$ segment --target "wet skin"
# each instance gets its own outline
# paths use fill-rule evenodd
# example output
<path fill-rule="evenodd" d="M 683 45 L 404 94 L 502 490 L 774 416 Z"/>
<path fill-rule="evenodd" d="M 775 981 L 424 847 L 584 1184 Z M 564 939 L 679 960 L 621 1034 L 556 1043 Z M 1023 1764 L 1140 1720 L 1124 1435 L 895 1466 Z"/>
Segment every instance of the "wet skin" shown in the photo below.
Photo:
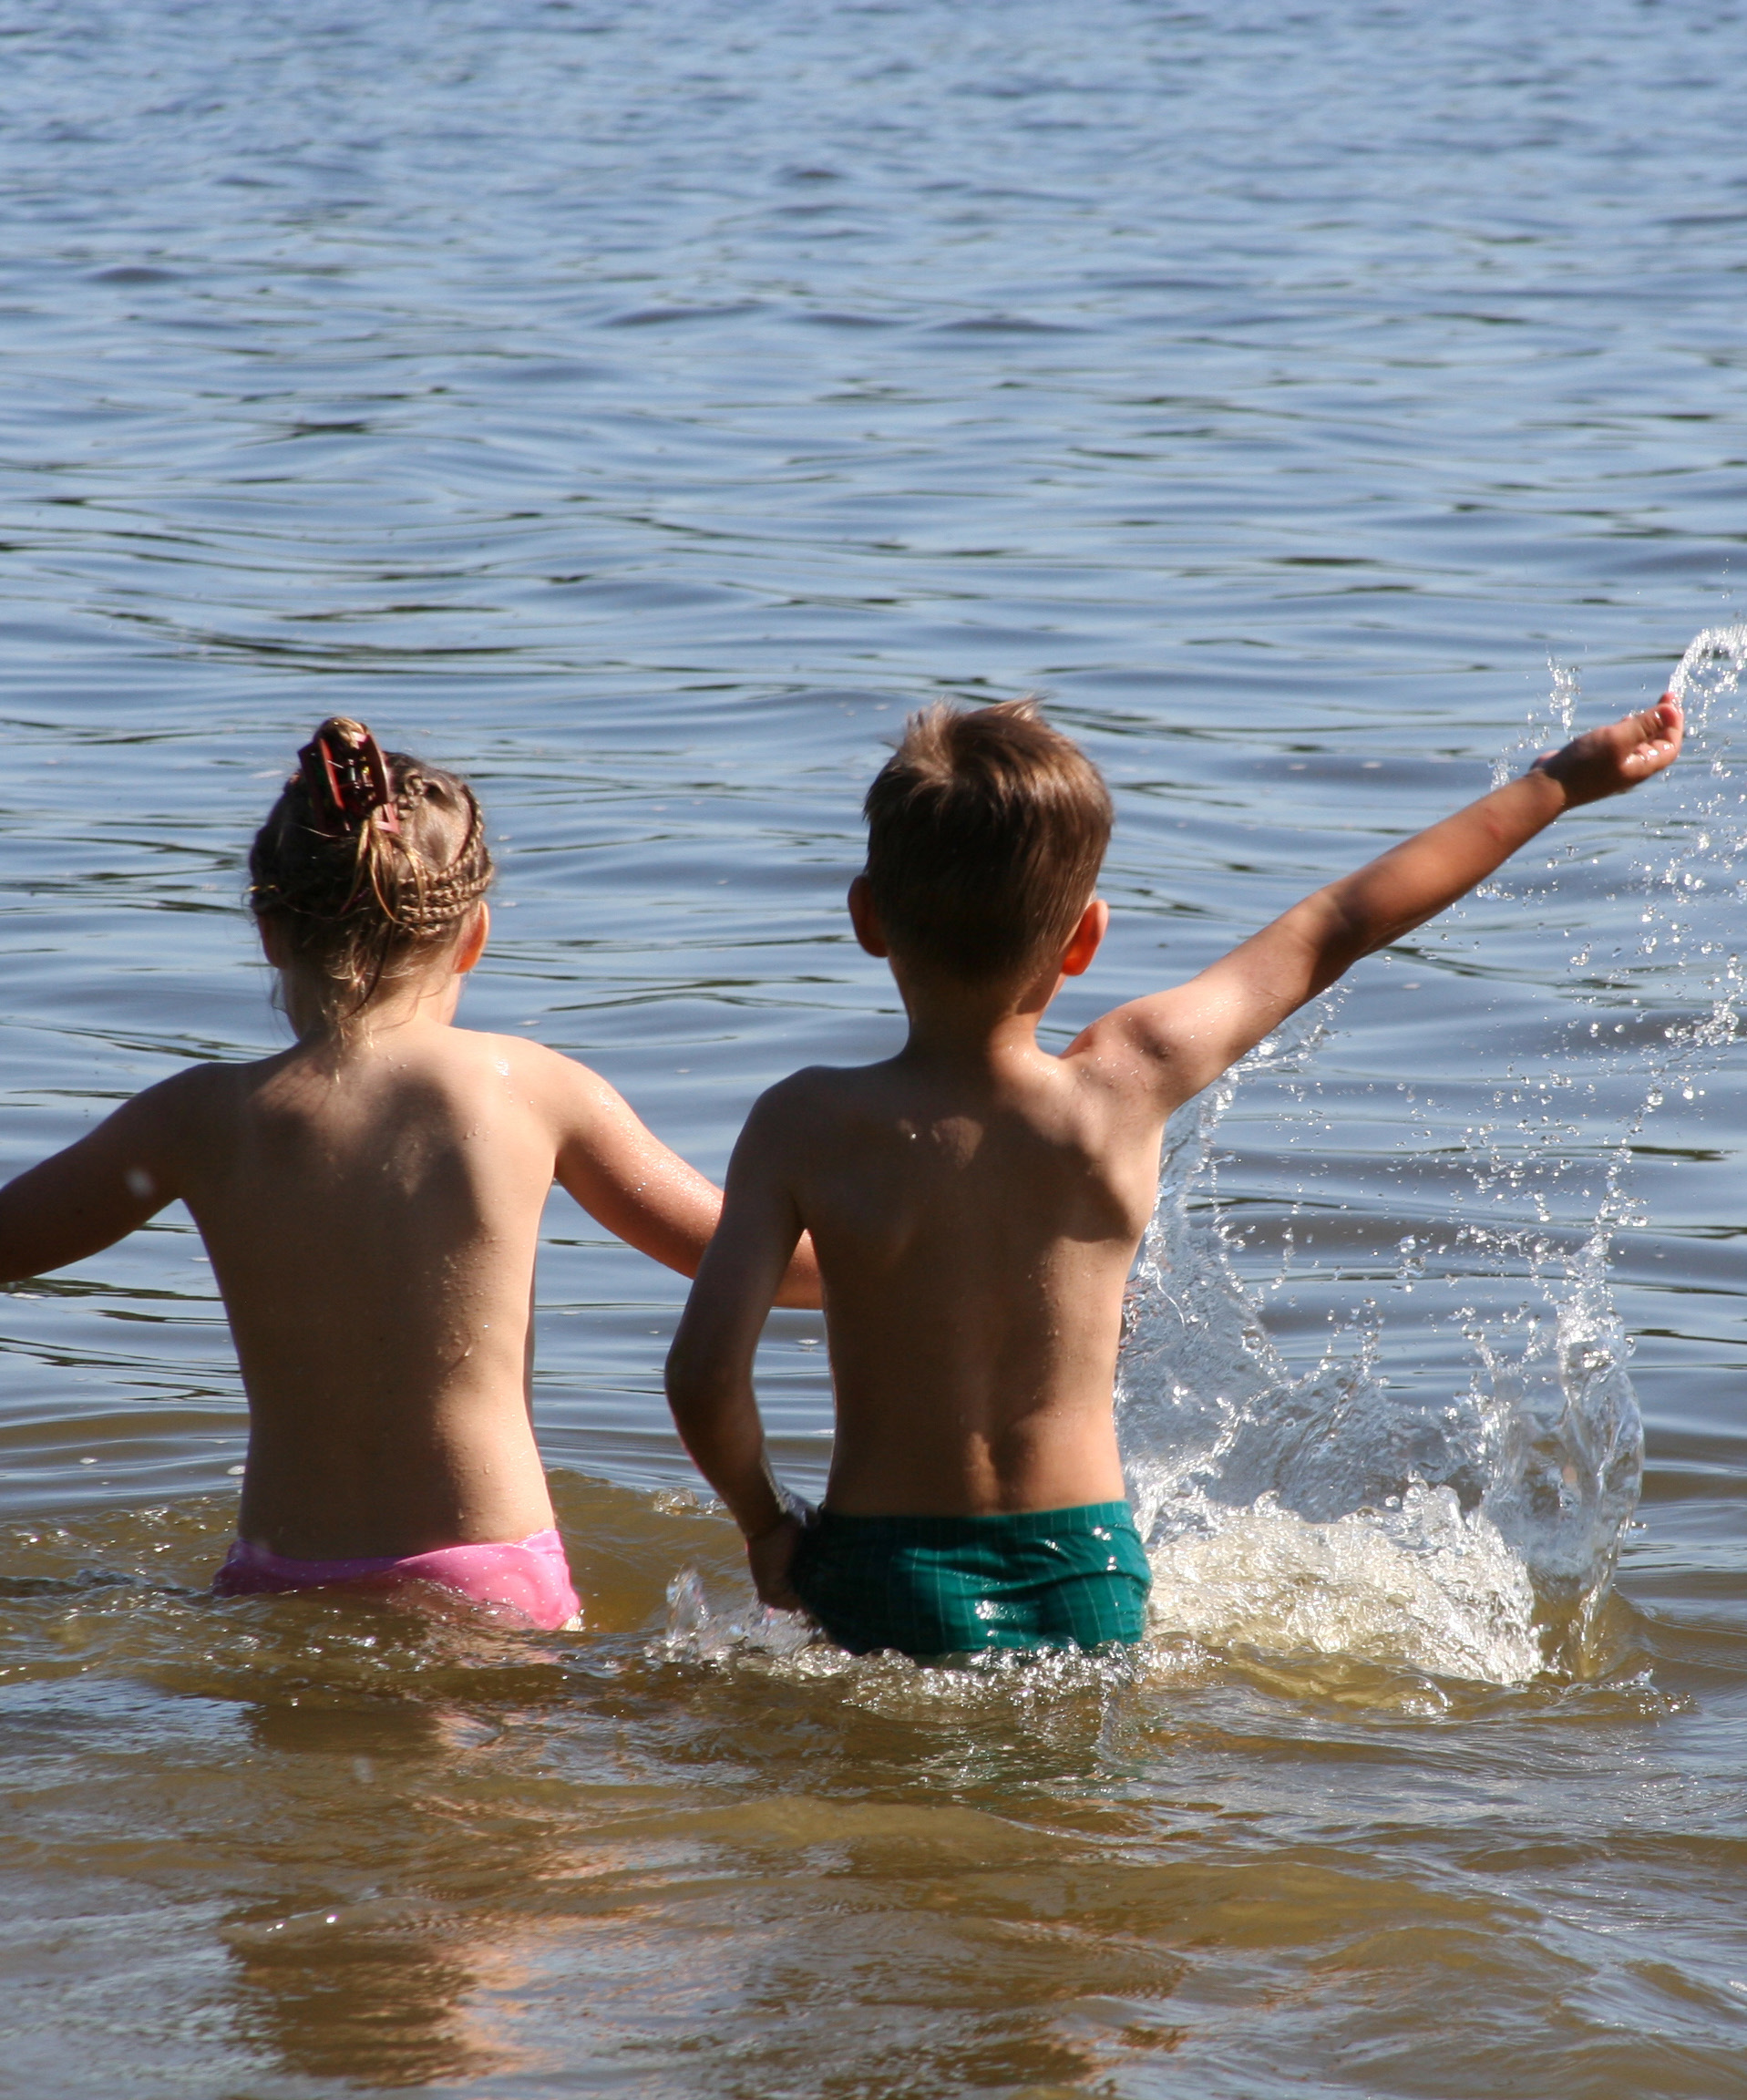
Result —
<path fill-rule="evenodd" d="M 1521 777 L 1305 900 L 1187 983 L 1116 1008 L 1088 1026 L 1060 1058 L 1039 1048 L 1035 1029 L 1064 980 L 1089 967 L 1107 926 L 1107 906 L 1092 900 L 1064 949 L 1020 980 L 964 984 L 892 952 L 863 879 L 851 887 L 849 908 L 862 946 L 889 959 L 909 1017 L 909 1041 L 895 1057 L 860 1069 L 810 1068 L 781 1083 L 756 1104 L 731 1162 L 722 1225 L 703 1262 L 668 1363 L 668 1395 L 688 1450 L 740 1523 L 762 1598 L 796 1607 L 787 1570 L 799 1529 L 770 1476 L 751 1377 L 756 1339 L 799 1237 L 808 1230 L 818 1251 L 838 1408 L 827 1506 L 848 1514 L 979 1515 L 1107 1501 L 1125 1493 L 1111 1406 L 1124 1287 L 1155 1199 L 1161 1136 L 1167 1117 L 1362 956 L 1394 941 L 1459 898 L 1567 808 L 1625 791 L 1673 763 L 1683 734 L 1679 704 L 1668 695 L 1653 708 L 1575 739 Z"/>
<path fill-rule="evenodd" d="M 98 1252 L 179 1198 L 195 1217 L 222 1293 L 250 1403 L 252 1430 L 239 1529 L 252 1543 L 296 1559 L 349 1559 L 520 1539 L 553 1522 L 531 1422 L 532 1296 L 540 1219 L 555 1179 L 607 1229 L 680 1271 L 693 1275 L 719 1218 L 720 1192 L 657 1139 L 598 1074 L 539 1045 L 452 1025 L 463 983 L 484 947 L 489 919 L 483 906 L 426 973 L 387 988 L 343 1035 L 323 1025 L 293 975 L 281 972 L 297 1044 L 260 1063 L 195 1065 L 136 1096 L 85 1138 L 0 1189 L 0 1278 L 36 1275 Z M 786 1302 L 817 1303 L 817 1280 L 804 1249 L 785 1288 Z"/>

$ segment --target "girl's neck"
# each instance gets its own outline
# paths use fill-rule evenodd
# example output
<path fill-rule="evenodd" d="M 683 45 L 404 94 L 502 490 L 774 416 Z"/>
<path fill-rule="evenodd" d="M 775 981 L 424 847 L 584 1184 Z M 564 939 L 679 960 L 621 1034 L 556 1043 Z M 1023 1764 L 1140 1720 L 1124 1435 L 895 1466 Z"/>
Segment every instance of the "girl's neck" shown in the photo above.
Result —
<path fill-rule="evenodd" d="M 361 1009 L 340 1023 L 331 1018 L 305 982 L 291 972 L 279 973 L 283 1008 L 302 1046 L 342 1051 L 379 1040 L 383 1035 L 414 1027 L 451 1025 L 465 980 L 459 973 L 446 970 L 384 987 Z"/>

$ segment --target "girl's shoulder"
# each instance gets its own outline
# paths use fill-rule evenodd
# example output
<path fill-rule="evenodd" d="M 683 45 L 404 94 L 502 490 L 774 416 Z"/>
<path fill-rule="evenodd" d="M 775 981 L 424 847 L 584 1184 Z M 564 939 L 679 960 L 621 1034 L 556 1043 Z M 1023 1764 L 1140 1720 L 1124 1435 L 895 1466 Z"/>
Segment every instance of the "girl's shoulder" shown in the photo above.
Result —
<path fill-rule="evenodd" d="M 588 1071 L 574 1059 L 531 1039 L 449 1025 L 442 1030 L 437 1050 L 461 1072 L 490 1074 L 498 1077 L 543 1085 L 562 1084 L 572 1076 Z"/>
<path fill-rule="evenodd" d="M 471 1090 L 503 1091 L 523 1106 L 567 1123 L 581 1109 L 620 1100 L 615 1089 L 595 1071 L 574 1057 L 528 1038 L 450 1027 L 445 1028 L 441 1054 L 457 1081 Z"/>

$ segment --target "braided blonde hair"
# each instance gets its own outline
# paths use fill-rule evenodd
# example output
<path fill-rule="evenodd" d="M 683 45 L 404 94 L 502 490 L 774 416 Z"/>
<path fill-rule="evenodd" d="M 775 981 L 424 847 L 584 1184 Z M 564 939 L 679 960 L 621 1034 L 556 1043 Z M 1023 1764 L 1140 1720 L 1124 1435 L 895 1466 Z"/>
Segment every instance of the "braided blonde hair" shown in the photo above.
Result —
<path fill-rule="evenodd" d="M 300 753 L 300 770 L 289 779 L 250 849 L 248 901 L 259 923 L 279 929 L 293 967 L 309 983 L 328 1024 L 342 1029 L 359 1017 L 383 985 L 419 974 L 456 938 L 495 873 L 478 801 L 464 779 L 403 753 L 383 754 L 367 727 L 349 717 L 330 717 Z"/>

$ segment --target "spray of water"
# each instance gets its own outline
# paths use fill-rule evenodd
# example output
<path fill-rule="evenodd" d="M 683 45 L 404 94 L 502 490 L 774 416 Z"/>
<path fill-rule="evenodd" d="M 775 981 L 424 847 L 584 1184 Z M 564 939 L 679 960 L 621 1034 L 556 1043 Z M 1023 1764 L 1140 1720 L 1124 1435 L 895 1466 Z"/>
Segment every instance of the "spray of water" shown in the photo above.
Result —
<path fill-rule="evenodd" d="M 1557 1045 L 1535 1065 L 1516 1060 L 1482 1107 L 1442 1114 L 1430 1088 L 1400 1087 L 1424 1128 L 1399 1179 L 1424 1222 L 1395 1242 L 1390 1309 L 1369 1298 L 1308 1367 L 1294 1367 L 1262 1315 L 1295 1251 L 1289 1224 L 1272 1279 L 1259 1274 L 1219 1190 L 1215 1135 L 1239 1096 L 1297 1092 L 1331 1024 L 1332 1003 L 1311 1010 L 1180 1114 L 1167 1135 L 1159 1199 L 1131 1292 L 1118 1413 L 1130 1485 L 1154 1563 L 1156 1626 L 1218 1647 L 1348 1655 L 1454 1676 L 1517 1683 L 1548 1667 L 1578 1673 L 1639 1488 L 1643 1437 L 1606 1265 L 1614 1233 L 1636 1223 L 1628 1169 L 1647 1119 L 1672 1096 L 1689 1100 L 1735 1034 L 1743 978 L 1732 942 L 1747 860 L 1747 803 L 1725 706 L 1747 668 L 1747 626 L 1700 633 L 1670 683 L 1688 709 L 1690 748 L 1651 843 L 1600 896 L 1576 894 L 1601 865 L 1576 841 L 1546 865 L 1553 880 L 1508 873 L 1486 893 L 1539 901 L 1548 914 L 1622 930 L 1600 961 L 1593 934 L 1568 956 L 1569 1008 Z M 1574 670 L 1555 664 L 1546 711 L 1498 772 L 1574 729 L 1581 686 Z M 1297 1171 L 1289 1131 L 1279 1164 L 1285 1185 Z"/>
<path fill-rule="evenodd" d="M 1702 630 L 1689 646 L 1671 677 L 1669 689 L 1695 716 L 1695 727 L 1707 728 L 1710 703 L 1733 695 L 1747 663 L 1747 625 L 1737 625 Z"/>

